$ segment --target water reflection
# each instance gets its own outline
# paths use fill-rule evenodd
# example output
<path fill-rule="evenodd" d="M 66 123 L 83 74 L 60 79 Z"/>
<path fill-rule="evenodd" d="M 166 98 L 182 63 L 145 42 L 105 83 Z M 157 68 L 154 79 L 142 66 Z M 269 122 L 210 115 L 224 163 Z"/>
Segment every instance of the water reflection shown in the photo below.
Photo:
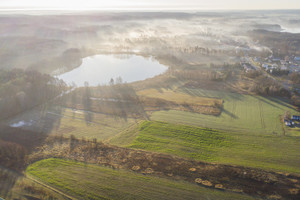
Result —
<path fill-rule="evenodd" d="M 71 71 L 58 76 L 57 77 L 64 80 L 68 84 L 72 84 L 73 82 L 78 86 L 84 86 L 85 81 L 89 82 L 89 86 L 94 86 L 108 84 L 112 78 L 116 79 L 121 76 L 123 82 L 133 82 L 142 80 L 153 77 L 162 73 L 166 71 L 167 67 L 161 64 L 156 60 L 151 57 L 149 58 L 145 58 L 141 56 L 133 55 L 121 54 L 116 55 L 98 55 L 84 58 L 81 66 Z"/>

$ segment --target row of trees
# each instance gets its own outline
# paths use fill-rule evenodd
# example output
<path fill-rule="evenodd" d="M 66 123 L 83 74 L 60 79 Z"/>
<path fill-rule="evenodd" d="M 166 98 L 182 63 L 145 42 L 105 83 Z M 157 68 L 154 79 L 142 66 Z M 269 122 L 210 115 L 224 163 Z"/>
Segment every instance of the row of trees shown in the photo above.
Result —
<path fill-rule="evenodd" d="M 223 79 L 223 74 L 215 70 L 172 70 L 171 69 L 170 74 L 182 80 L 192 80 L 196 81 L 201 79 L 202 80 L 214 80 L 214 81 Z"/>
<path fill-rule="evenodd" d="M 286 97 L 290 97 L 290 92 L 273 80 L 262 75 L 257 78 L 256 81 L 249 89 L 250 92 L 253 92 L 260 95 L 277 96 Z"/>
<path fill-rule="evenodd" d="M 293 94 L 291 98 L 292 103 L 300 109 L 300 96 Z"/>

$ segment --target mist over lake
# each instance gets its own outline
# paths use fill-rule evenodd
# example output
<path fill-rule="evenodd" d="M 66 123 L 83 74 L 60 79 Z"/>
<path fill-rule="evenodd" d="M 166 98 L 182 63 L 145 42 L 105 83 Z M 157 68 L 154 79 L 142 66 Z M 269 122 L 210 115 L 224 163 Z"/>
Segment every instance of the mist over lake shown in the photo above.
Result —
<path fill-rule="evenodd" d="M 149 58 L 145 58 L 141 56 L 133 55 L 121 54 L 116 55 L 98 55 L 84 58 L 81 65 L 77 68 L 73 70 L 57 76 L 57 78 L 64 80 L 68 84 L 74 83 L 78 86 L 84 86 L 84 82 L 88 82 L 90 86 L 104 85 L 109 83 L 112 77 L 114 79 L 121 77 L 123 81 L 128 83 L 147 79 L 163 73 L 167 70 L 167 66 L 161 64 L 157 61 L 151 57 Z"/>
<path fill-rule="evenodd" d="M 256 0 L 249 2 L 230 0 L 216 0 L 205 3 L 194 0 L 181 1 L 177 0 L 151 1 L 142 0 L 82 1 L 61 0 L 48 1 L 18 0 L 1 1 L 0 6 L 0 199 L 40 199 L 44 200 L 91 199 L 149 199 L 153 200 L 170 199 L 174 200 L 189 199 L 238 200 L 271 199 L 300 200 L 300 0 L 297 8 L 290 0 L 278 0 L 274 3 L 265 3 L 267 10 L 262 7 L 263 1 Z M 210 10 L 206 5 L 217 2 L 215 9 Z M 222 10 L 220 5 L 229 5 L 234 4 L 230 9 Z M 113 3 L 116 8 L 101 9 Z M 27 1 L 32 9 L 23 9 Z M 258 3 L 260 9 L 254 10 L 254 2 Z M 204 8 L 198 10 L 192 1 Z M 51 4 L 65 7 L 60 9 L 50 6 Z M 282 10 L 269 10 L 276 5 Z M 238 10 L 238 3 L 247 9 Z M 23 5 L 17 9 L 9 6 L 18 5 Z M 43 10 L 36 4 L 45 5 Z"/>

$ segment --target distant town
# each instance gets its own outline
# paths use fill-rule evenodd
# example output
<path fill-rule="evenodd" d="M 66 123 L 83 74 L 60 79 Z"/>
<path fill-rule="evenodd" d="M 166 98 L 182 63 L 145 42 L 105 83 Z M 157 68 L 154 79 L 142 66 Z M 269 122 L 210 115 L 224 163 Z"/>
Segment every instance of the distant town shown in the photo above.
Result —
<path fill-rule="evenodd" d="M 276 57 L 271 55 L 271 56 L 265 58 L 261 58 L 255 57 L 254 58 L 250 57 L 242 57 L 241 62 L 242 65 L 245 71 L 248 72 L 255 70 L 259 70 L 262 69 L 267 72 L 271 74 L 278 75 L 283 74 L 281 75 L 286 75 L 293 72 L 300 73 L 300 56 L 285 56 L 284 58 Z"/>

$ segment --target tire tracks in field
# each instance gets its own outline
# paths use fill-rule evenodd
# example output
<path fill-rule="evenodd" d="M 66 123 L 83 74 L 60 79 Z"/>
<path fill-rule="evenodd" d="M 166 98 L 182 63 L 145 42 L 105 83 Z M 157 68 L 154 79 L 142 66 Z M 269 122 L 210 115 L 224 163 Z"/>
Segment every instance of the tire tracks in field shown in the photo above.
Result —
<path fill-rule="evenodd" d="M 265 129 L 266 127 L 263 114 L 263 108 L 261 100 L 257 100 L 260 102 L 258 103 L 259 105 L 260 119 L 262 128 Z"/>

